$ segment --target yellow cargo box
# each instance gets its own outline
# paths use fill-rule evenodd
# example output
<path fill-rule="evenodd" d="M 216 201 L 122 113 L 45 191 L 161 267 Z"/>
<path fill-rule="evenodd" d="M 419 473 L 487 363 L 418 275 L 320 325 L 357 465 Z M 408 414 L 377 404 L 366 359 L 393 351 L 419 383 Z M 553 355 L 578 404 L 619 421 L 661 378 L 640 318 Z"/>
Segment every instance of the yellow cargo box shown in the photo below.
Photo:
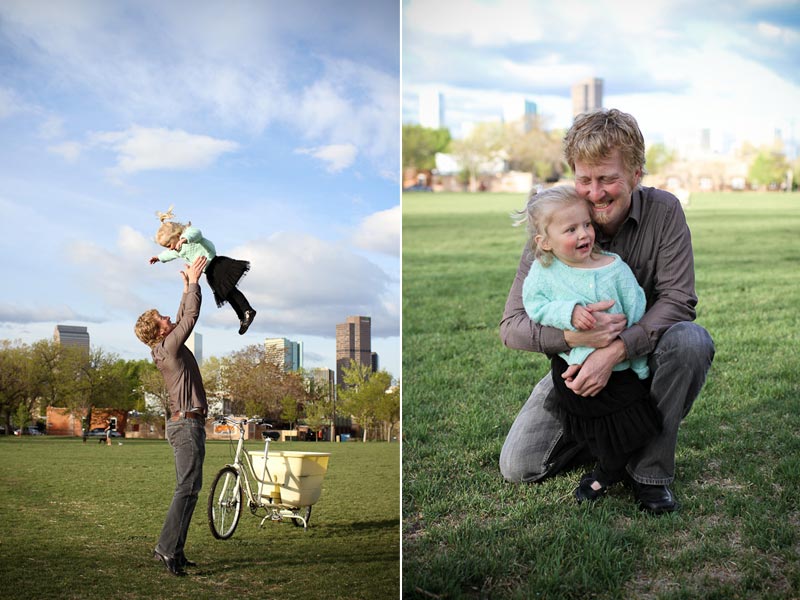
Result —
<path fill-rule="evenodd" d="M 267 461 L 268 476 L 264 474 L 264 452 L 250 452 L 256 477 L 259 481 L 258 492 L 264 501 L 272 498 L 272 502 L 295 507 L 309 506 L 318 501 L 322 491 L 322 482 L 327 469 L 330 453 L 293 451 L 268 452 Z M 262 478 L 269 479 L 262 482 Z"/>

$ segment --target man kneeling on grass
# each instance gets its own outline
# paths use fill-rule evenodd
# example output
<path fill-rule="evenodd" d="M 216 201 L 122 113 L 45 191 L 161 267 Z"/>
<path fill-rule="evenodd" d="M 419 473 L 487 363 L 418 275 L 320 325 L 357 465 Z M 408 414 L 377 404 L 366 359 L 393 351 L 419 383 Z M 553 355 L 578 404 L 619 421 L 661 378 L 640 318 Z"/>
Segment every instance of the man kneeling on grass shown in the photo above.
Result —
<path fill-rule="evenodd" d="M 678 505 L 669 487 L 674 479 L 678 427 L 702 388 L 715 352 L 713 342 L 706 330 L 694 323 L 696 300 L 692 240 L 681 205 L 676 197 L 666 191 L 640 186 L 645 164 L 644 139 L 634 117 L 613 108 L 579 115 L 565 136 L 565 157 L 575 176 L 575 191 L 589 201 L 598 246 L 621 257 L 632 270 L 646 297 L 646 312 L 638 322 L 627 328 L 625 315 L 607 313 L 608 302 L 587 305 L 596 321 L 592 329 L 580 331 L 554 329 L 532 321 L 526 313 L 522 297 L 523 284 L 532 264 L 531 252 L 524 250 L 500 326 L 502 340 L 508 347 L 556 355 L 577 347 L 595 348 L 578 369 L 573 367 L 564 374 L 565 385 L 578 396 L 591 400 L 606 386 L 614 366 L 626 360 L 647 356 L 650 374 L 649 393 L 663 419 L 663 429 L 629 459 L 626 466 L 640 509 L 656 514 L 674 511 Z M 517 482 L 541 481 L 586 457 L 583 445 L 565 437 L 559 415 L 552 377 L 549 373 L 538 383 L 512 425 L 500 454 L 500 470 L 507 480 Z"/>
<path fill-rule="evenodd" d="M 176 487 L 154 555 L 172 575 L 185 576 L 185 567 L 196 566 L 183 554 L 188 530 L 202 484 L 202 470 L 205 452 L 207 401 L 200 370 L 192 352 L 184 345 L 198 320 L 201 303 L 201 291 L 198 283 L 206 263 L 206 257 L 200 257 L 181 273 L 184 280 L 184 290 L 175 323 L 153 308 L 140 316 L 135 327 L 136 336 L 151 349 L 151 354 L 164 379 L 169 395 L 171 417 L 167 423 L 166 436 L 174 451 L 176 474 Z"/>

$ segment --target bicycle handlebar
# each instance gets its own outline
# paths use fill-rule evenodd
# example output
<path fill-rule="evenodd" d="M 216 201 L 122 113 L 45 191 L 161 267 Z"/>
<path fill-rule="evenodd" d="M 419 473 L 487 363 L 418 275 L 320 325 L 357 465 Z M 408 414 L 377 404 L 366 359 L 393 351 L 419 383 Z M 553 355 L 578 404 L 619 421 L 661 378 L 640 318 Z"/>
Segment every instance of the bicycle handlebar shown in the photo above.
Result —
<path fill-rule="evenodd" d="M 247 418 L 241 419 L 237 419 L 223 415 L 219 415 L 215 418 L 215 422 L 220 424 L 225 423 L 236 425 L 241 428 L 243 428 L 245 424 L 254 423 L 257 425 L 263 425 L 271 428 L 272 424 L 265 419 L 258 417 Z"/>

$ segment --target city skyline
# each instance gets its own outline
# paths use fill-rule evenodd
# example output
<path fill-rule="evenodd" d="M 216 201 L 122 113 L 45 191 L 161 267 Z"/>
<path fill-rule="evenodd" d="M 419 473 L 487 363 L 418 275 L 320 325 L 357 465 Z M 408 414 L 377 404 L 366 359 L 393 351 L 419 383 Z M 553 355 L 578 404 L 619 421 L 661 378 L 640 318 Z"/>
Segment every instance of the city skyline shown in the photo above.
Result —
<path fill-rule="evenodd" d="M 0 53 L 5 71 L 0 87 L 0 135 L 13 142 L 0 147 L 0 249 L 7 258 L 4 279 L 9 283 L 0 299 L 0 338 L 28 342 L 51 338 L 56 323 L 90 327 L 93 346 L 127 359 L 148 359 L 149 351 L 132 333 L 137 316 L 151 307 L 175 318 L 182 287 L 179 261 L 149 266 L 148 259 L 163 250 L 153 240 L 159 222 L 155 213 L 173 205 L 177 221 L 198 227 L 222 255 L 250 261 L 252 269 L 239 285 L 258 313 L 246 336 L 238 336 L 238 320 L 230 306 L 217 308 L 204 277 L 201 281 L 203 305 L 197 329 L 203 335 L 204 357 L 223 356 L 269 337 L 303 338 L 307 367 L 335 365 L 335 326 L 346 314 L 363 313 L 374 315 L 374 341 L 392 374 L 400 374 L 399 5 L 387 0 L 362 5 L 356 0 L 346 0 L 324 20 L 315 19 L 319 3 L 308 0 L 287 5 L 245 0 L 229 8 L 210 1 L 169 3 L 121 1 L 109 4 L 70 0 L 58 3 L 35 1 L 0 3 Z"/>
<path fill-rule="evenodd" d="M 442 94 L 446 113 L 444 124 L 459 136 L 463 123 L 501 120 L 505 102 L 512 98 L 526 98 L 536 103 L 545 127 L 567 129 L 572 121 L 571 86 L 586 78 L 598 78 L 604 80 L 604 106 L 628 111 L 636 117 L 647 141 L 678 145 L 687 139 L 698 139 L 702 130 L 710 130 L 715 145 L 724 150 L 746 140 L 754 144 L 771 144 L 778 129 L 792 156 L 796 153 L 800 125 L 795 116 L 800 100 L 800 79 L 795 64 L 800 46 L 800 14 L 794 1 L 724 3 L 719 0 L 701 4 L 677 0 L 662 0 L 641 5 L 619 0 L 609 0 L 593 3 L 553 3 L 542 0 L 463 0 L 405 0 L 403 7 L 403 122 L 418 122 L 418 94 L 432 90 Z"/>

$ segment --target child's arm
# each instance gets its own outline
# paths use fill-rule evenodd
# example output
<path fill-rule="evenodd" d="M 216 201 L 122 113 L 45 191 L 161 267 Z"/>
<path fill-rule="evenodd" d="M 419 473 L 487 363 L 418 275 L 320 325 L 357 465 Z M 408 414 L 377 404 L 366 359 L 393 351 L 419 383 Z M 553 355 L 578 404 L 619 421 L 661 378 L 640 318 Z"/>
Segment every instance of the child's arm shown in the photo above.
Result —
<path fill-rule="evenodd" d="M 171 250 L 166 250 L 160 254 L 149 259 L 149 262 L 151 265 L 157 262 L 168 262 L 173 260 L 179 257 L 178 252 Z"/>

